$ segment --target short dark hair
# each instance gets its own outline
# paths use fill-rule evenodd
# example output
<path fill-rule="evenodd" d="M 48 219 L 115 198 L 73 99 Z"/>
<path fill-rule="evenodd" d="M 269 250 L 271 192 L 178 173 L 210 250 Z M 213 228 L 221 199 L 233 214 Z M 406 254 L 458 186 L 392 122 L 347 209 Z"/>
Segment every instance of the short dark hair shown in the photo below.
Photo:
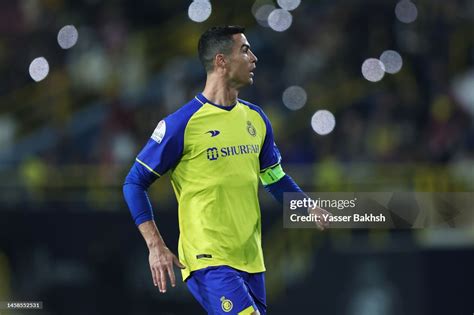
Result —
<path fill-rule="evenodd" d="M 240 26 L 217 26 L 209 29 L 201 35 L 198 45 L 198 52 L 200 60 L 207 72 L 213 71 L 213 62 L 216 54 L 221 53 L 226 54 L 230 54 L 232 49 L 233 43 L 232 35 L 242 33 L 244 34 L 245 28 Z"/>

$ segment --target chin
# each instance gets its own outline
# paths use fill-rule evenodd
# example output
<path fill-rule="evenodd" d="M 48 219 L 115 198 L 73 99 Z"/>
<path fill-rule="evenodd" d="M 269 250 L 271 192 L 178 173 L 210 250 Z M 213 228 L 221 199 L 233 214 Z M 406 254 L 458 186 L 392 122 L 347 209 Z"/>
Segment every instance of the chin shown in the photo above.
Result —
<path fill-rule="evenodd" d="M 236 82 L 235 87 L 239 89 L 250 85 L 253 85 L 254 82 L 253 78 L 248 78 L 247 80 L 243 80 Z"/>

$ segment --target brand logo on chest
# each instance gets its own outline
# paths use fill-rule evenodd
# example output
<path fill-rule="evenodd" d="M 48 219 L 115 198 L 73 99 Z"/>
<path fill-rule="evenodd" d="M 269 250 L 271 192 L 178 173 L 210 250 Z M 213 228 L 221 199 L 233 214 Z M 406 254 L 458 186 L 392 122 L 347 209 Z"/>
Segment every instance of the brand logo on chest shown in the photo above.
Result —
<path fill-rule="evenodd" d="M 242 155 L 255 154 L 259 155 L 260 151 L 260 145 L 256 144 L 246 144 L 244 145 L 240 145 L 220 147 L 221 148 L 215 147 L 211 147 L 206 150 L 207 155 L 207 159 L 211 161 L 217 160 L 219 158 L 224 158 Z"/>
<path fill-rule="evenodd" d="M 214 137 L 220 134 L 220 131 L 218 130 L 210 130 L 206 132 L 206 134 L 208 133 L 212 136 L 210 137 Z"/>

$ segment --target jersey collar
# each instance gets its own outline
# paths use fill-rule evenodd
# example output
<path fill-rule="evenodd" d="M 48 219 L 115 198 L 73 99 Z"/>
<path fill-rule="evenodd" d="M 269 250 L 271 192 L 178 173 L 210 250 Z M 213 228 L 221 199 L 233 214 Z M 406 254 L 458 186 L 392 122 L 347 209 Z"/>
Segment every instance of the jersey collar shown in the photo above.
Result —
<path fill-rule="evenodd" d="M 206 104 L 207 103 L 219 108 L 227 111 L 231 111 L 237 104 L 237 102 L 234 104 L 230 106 L 225 106 L 217 104 L 214 103 L 210 101 L 201 93 L 200 93 L 196 95 L 196 97 L 202 104 Z"/>

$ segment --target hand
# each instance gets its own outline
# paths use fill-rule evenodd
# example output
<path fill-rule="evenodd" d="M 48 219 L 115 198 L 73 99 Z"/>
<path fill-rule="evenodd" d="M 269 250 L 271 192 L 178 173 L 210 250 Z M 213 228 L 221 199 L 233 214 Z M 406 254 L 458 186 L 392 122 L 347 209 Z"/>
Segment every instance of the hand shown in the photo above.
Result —
<path fill-rule="evenodd" d="M 166 246 L 163 246 L 159 248 L 154 248 L 150 249 L 149 258 L 149 262 L 153 280 L 154 285 L 159 287 L 160 293 L 165 293 L 167 288 L 167 284 L 166 273 L 170 279 L 171 285 L 174 288 L 176 284 L 176 280 L 173 267 L 173 264 L 182 269 L 186 267 L 180 263 L 178 259 Z"/>
<path fill-rule="evenodd" d="M 322 232 L 325 228 L 329 227 L 330 221 L 327 219 L 333 215 L 328 211 L 324 209 L 320 208 L 316 206 L 315 208 L 309 207 L 308 210 L 308 214 L 313 214 L 320 219 L 316 221 L 316 225 Z"/>

